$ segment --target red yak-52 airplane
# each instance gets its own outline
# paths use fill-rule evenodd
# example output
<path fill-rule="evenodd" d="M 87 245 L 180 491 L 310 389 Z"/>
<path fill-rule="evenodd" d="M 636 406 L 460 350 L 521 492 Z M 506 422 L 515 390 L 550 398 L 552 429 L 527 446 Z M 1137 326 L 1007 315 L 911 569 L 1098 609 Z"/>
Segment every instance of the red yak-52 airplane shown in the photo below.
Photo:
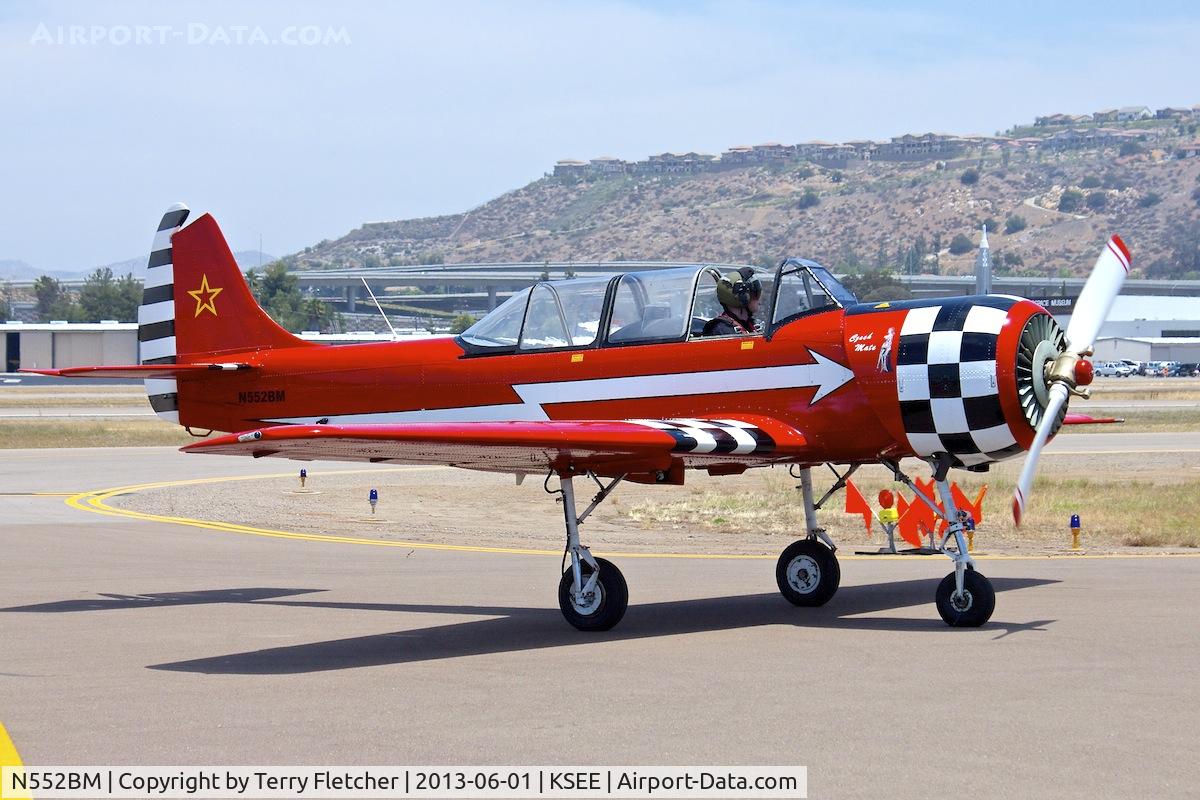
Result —
<path fill-rule="evenodd" d="M 1092 420 L 1066 414 L 1068 395 L 1088 396 L 1091 347 L 1129 269 L 1130 255 L 1117 236 L 1110 238 L 1084 288 L 1065 334 L 1042 307 L 1026 299 L 994 295 L 862 304 L 821 265 L 795 257 L 746 278 L 761 282 L 760 331 L 704 337 L 705 323 L 722 312 L 717 302 L 718 268 L 700 265 L 542 283 L 519 292 L 459 336 L 331 347 L 303 341 L 276 325 L 256 304 L 214 219 L 207 213 L 185 226 L 190 211 L 180 203 L 165 212 L 154 239 L 139 317 L 140 365 L 38 370 L 44 374 L 87 377 L 128 376 L 144 379 L 151 405 L 161 417 L 192 429 L 232 432 L 183 447 L 184 452 L 449 466 L 557 479 L 564 510 L 568 567 L 560 578 L 559 603 L 568 622 L 581 630 L 609 630 L 621 620 L 628 603 L 628 589 L 619 569 L 580 543 L 579 525 L 623 481 L 681 485 L 689 468 L 723 476 L 777 463 L 799 471 L 808 531 L 780 555 L 775 573 L 781 594 L 796 606 L 820 606 L 834 596 L 841 577 L 834 544 L 817 523 L 816 510 L 860 464 L 881 463 L 911 487 L 898 461 L 914 455 L 931 465 L 948 528 L 940 546 L 954 566 L 936 590 L 936 608 L 950 626 L 978 626 L 990 619 L 995 592 L 969 556 L 946 474 L 952 468 L 985 472 L 992 463 L 1029 451 L 1012 504 L 1019 524 L 1042 447 L 1063 423 Z M 811 466 L 847 465 L 825 497 L 815 501 Z M 600 490 L 582 513 L 577 510 L 574 480 L 584 475 L 595 480 Z"/>

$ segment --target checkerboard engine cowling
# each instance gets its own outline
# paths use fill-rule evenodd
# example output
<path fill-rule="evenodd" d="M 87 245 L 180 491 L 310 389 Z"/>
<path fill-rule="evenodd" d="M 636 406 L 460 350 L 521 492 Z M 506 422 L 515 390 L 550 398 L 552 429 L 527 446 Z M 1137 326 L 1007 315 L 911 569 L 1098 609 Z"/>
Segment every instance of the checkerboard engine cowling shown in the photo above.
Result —
<path fill-rule="evenodd" d="M 1022 451 L 1005 420 L 999 397 L 997 377 L 997 337 L 1016 298 L 992 296 L 959 300 L 909 309 L 903 323 L 898 343 L 896 377 L 900 409 L 909 444 L 915 454 L 923 457 L 945 452 L 955 456 L 957 466 L 972 466 L 1006 458 Z"/>

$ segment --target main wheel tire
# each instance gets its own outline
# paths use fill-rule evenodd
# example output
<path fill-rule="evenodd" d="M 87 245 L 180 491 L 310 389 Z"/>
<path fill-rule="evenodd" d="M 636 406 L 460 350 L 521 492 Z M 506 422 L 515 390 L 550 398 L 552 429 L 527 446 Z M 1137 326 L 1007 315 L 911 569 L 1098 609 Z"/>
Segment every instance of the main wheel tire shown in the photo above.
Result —
<path fill-rule="evenodd" d="M 596 557 L 599 573 L 595 595 L 589 598 L 576 599 L 573 595 L 573 571 L 570 567 L 563 573 L 558 590 L 560 608 L 567 621 L 577 629 L 585 631 L 605 631 L 611 629 L 624 617 L 628 604 L 628 590 L 626 582 L 620 570 L 608 560 Z M 585 562 L 581 562 L 582 575 L 585 585 L 592 572 L 592 567 Z"/>
<path fill-rule="evenodd" d="M 805 539 L 794 542 L 784 550 L 777 562 L 776 573 L 777 584 L 782 595 L 794 605 L 808 607 L 821 606 L 830 600 L 836 592 L 840 583 L 840 568 L 837 558 L 831 549 L 818 540 Z"/>
<path fill-rule="evenodd" d="M 956 627 L 978 627 L 984 624 L 990 619 L 995 607 L 995 593 L 991 582 L 979 572 L 969 568 L 964 572 L 963 597 L 955 599 L 956 583 L 953 571 L 939 583 L 936 594 L 936 603 L 940 616 L 948 625 Z"/>

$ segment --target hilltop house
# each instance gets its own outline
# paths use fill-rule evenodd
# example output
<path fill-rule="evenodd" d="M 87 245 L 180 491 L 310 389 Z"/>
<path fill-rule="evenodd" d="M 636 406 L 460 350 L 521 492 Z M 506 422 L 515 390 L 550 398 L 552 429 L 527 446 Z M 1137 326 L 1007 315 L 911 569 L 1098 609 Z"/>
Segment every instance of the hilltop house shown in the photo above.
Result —
<path fill-rule="evenodd" d="M 1153 115 L 1148 107 L 1144 106 L 1127 106 L 1121 107 L 1118 111 L 1118 121 L 1133 121 L 1149 119 L 1153 117 Z"/>
<path fill-rule="evenodd" d="M 556 162 L 553 172 L 553 177 L 574 178 L 582 178 L 587 176 L 589 170 L 589 166 L 588 162 L 571 159 L 563 159 Z"/>

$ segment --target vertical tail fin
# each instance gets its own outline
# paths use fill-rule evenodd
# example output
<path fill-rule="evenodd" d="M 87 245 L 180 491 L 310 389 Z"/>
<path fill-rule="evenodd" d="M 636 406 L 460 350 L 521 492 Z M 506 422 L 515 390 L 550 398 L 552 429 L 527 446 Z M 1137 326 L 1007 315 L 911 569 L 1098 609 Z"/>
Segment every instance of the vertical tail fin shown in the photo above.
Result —
<path fill-rule="evenodd" d="M 144 364 L 168 364 L 204 360 L 226 353 L 312 345 L 285 331 L 258 306 L 215 220 L 206 213 L 184 227 L 190 211 L 183 203 L 171 205 L 160 221 L 149 259 L 142 302 L 138 314 L 139 363 Z M 178 383 L 173 379 L 146 380 L 146 388 L 152 406 L 161 418 L 179 423 Z"/>

